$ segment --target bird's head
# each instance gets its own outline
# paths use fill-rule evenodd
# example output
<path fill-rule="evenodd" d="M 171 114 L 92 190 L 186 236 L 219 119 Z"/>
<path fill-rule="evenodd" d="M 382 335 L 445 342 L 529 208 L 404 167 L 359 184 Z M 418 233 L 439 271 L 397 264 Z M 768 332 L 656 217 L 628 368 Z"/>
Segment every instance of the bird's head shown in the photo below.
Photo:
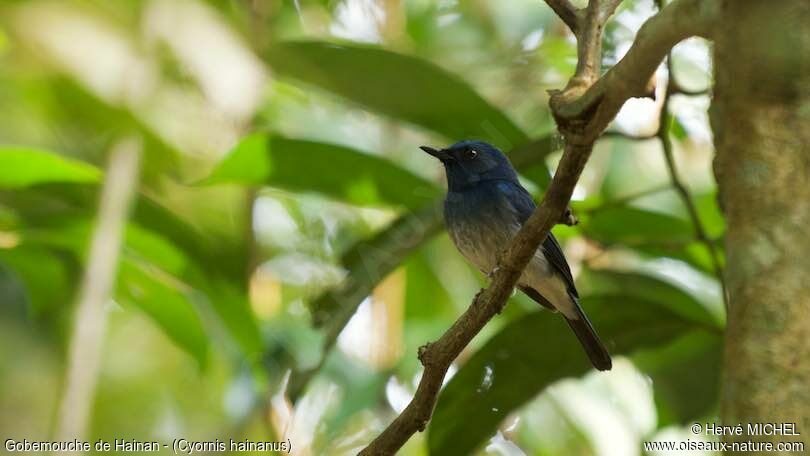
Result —
<path fill-rule="evenodd" d="M 508 159 L 499 149 L 487 143 L 480 141 L 464 140 L 444 149 L 437 149 L 426 146 L 419 147 L 424 151 L 440 160 L 445 167 L 449 191 L 460 191 L 472 187 L 481 182 L 495 180 L 505 180 L 517 183 L 518 179 L 515 171 Z"/>

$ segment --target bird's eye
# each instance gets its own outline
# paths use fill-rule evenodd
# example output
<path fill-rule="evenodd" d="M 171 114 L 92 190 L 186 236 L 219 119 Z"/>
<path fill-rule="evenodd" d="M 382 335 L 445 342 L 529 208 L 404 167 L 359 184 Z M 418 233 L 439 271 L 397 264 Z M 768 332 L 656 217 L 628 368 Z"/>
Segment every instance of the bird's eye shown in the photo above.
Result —
<path fill-rule="evenodd" d="M 472 149 L 468 149 L 463 152 L 462 155 L 465 160 L 471 160 L 475 158 L 478 154 L 477 150 Z"/>

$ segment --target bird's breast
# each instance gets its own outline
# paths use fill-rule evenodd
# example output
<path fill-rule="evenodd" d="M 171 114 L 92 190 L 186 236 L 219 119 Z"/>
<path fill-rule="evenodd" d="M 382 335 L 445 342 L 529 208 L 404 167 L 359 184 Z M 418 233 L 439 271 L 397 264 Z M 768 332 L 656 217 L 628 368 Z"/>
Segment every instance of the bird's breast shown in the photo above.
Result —
<path fill-rule="evenodd" d="M 447 228 L 452 240 L 462 255 L 482 271 L 487 273 L 494 268 L 498 255 L 518 230 L 520 226 L 514 211 L 508 203 L 496 195 L 492 195 L 480 190 L 469 190 L 464 192 L 455 192 L 449 193 L 445 202 L 444 212 Z"/>

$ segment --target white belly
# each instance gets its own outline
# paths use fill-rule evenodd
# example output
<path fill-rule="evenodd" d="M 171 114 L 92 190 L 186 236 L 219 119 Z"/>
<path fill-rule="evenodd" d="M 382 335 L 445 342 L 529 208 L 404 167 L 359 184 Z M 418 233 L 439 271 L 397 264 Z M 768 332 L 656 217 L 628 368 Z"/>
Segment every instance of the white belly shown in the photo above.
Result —
<path fill-rule="evenodd" d="M 568 294 L 566 283 L 548 262 L 539 248 L 520 278 L 518 283 L 535 289 L 550 302 L 552 306 L 568 318 L 574 319 L 578 318 L 574 303 Z M 520 227 L 515 225 L 511 230 L 511 236 L 499 235 L 497 230 L 461 229 L 451 233 L 451 237 L 463 256 L 485 274 L 489 274 L 497 264 L 497 258 Z M 481 233 L 490 233 L 485 236 Z"/>

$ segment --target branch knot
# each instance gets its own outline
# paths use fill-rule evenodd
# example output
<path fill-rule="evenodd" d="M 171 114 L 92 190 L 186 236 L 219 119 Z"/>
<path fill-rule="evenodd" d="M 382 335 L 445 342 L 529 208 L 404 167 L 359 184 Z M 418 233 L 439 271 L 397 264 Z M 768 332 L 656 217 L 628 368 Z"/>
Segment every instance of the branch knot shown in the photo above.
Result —
<path fill-rule="evenodd" d="M 431 350 L 433 343 L 429 342 L 418 348 L 417 356 L 420 362 L 424 367 L 428 367 L 431 361 Z"/>

